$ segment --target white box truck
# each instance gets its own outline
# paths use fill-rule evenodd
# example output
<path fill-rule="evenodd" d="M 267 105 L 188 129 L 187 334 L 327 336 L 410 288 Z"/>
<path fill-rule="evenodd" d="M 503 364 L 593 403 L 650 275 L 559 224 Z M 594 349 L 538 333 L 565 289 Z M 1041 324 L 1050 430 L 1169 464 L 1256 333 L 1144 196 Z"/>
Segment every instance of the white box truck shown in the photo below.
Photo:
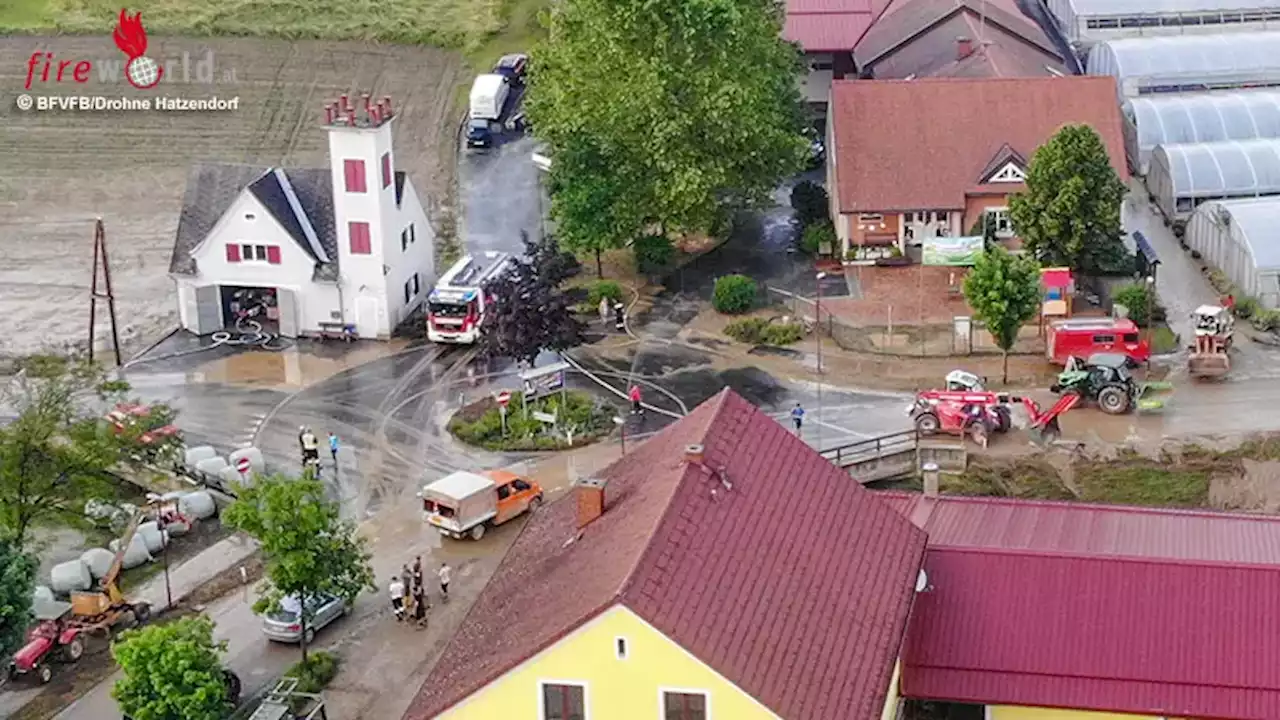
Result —
<path fill-rule="evenodd" d="M 510 91 L 510 82 L 507 76 L 496 74 L 486 74 L 476 77 L 470 95 L 470 115 L 471 119 L 499 120 Z"/>

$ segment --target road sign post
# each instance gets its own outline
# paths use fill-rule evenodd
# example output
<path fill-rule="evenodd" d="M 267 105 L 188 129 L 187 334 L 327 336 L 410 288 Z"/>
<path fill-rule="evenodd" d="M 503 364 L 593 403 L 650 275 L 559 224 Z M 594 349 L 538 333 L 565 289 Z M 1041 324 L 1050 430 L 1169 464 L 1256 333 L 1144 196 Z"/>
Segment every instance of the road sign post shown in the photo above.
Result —
<path fill-rule="evenodd" d="M 236 468 L 243 478 L 247 478 L 251 469 L 252 465 L 250 458 L 246 457 L 241 457 L 236 462 Z"/>
<path fill-rule="evenodd" d="M 495 394 L 495 399 L 498 404 L 501 418 L 503 436 L 505 437 L 507 433 L 507 413 L 508 407 L 511 397 L 510 391 L 504 391 Z"/>

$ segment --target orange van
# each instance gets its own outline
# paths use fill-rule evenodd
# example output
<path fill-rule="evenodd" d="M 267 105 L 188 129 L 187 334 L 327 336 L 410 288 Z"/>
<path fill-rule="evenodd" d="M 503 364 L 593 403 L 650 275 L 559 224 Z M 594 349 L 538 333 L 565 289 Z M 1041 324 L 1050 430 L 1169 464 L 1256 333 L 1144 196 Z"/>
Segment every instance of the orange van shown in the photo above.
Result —
<path fill-rule="evenodd" d="M 478 473 L 463 471 L 455 472 L 425 486 L 419 494 L 423 501 L 424 518 L 444 535 L 458 539 L 466 537 L 477 540 L 482 538 L 488 527 L 502 524 L 540 506 L 543 500 L 543 490 L 537 482 L 505 470 L 491 470 Z"/>

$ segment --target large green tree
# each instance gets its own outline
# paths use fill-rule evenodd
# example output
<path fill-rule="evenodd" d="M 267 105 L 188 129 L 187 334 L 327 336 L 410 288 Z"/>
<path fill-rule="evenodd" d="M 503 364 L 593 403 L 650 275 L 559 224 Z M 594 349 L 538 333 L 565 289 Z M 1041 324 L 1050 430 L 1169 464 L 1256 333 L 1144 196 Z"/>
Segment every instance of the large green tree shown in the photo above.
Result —
<path fill-rule="evenodd" d="M 1008 355 L 1017 340 L 1019 332 L 1026 323 L 1036 316 L 1041 296 L 1039 266 L 1032 258 L 1013 254 L 996 245 L 982 254 L 964 280 L 963 287 L 964 295 L 976 318 L 984 324 L 1003 354 L 1003 382 L 1008 383 Z"/>
<path fill-rule="evenodd" d="M 98 367 L 53 361 L 29 363 L 15 380 L 7 384 L 0 397 L 16 414 L 15 420 L 0 428 L 0 529 L 22 549 L 34 524 L 64 516 L 81 514 L 86 499 L 112 494 L 107 471 L 127 457 L 134 438 L 112 432 L 100 416 L 104 404 L 120 399 L 128 384 L 107 380 Z"/>
<path fill-rule="evenodd" d="M 375 590 L 366 539 L 357 534 L 354 524 L 340 518 L 338 504 L 327 499 L 321 482 L 308 476 L 296 479 L 280 475 L 257 476 L 252 485 L 241 491 L 237 501 L 227 508 L 222 515 L 223 522 L 252 536 L 260 542 L 265 560 L 265 582 L 254 610 L 259 613 L 277 611 L 284 597 L 299 599 L 331 595 L 350 602 L 364 589 Z M 302 602 L 300 617 L 303 659 L 307 656 L 307 638 L 314 609 L 313 603 Z"/>
<path fill-rule="evenodd" d="M 135 720 L 222 720 L 229 716 L 234 706 L 219 656 L 226 648 L 226 643 L 213 641 L 214 623 L 204 615 L 128 631 L 110 649 L 125 675 L 115 683 L 111 693 L 123 713 Z"/>
<path fill-rule="evenodd" d="M 808 151 L 797 81 L 801 66 L 797 49 L 781 39 L 783 6 L 771 0 L 668 0 L 656 4 L 647 0 L 562 0 L 550 16 L 549 38 L 534 52 L 527 111 L 538 136 L 549 144 L 552 160 L 552 212 L 565 248 L 576 251 L 617 248 L 650 231 L 661 234 L 705 231 L 713 227 L 724 206 L 745 206 L 765 200 L 781 179 L 803 168 Z"/>
<path fill-rule="evenodd" d="M 24 553 L 10 540 L 0 537 L 0 657 L 6 657 L 23 644 L 24 634 L 31 620 L 32 598 L 37 564 L 32 556 Z"/>
<path fill-rule="evenodd" d="M 1067 125 L 1035 152 L 1027 172 L 1027 190 L 1010 198 L 1009 209 L 1012 225 L 1027 251 L 1046 266 L 1065 266 L 1085 274 L 1097 274 L 1123 270 L 1127 252 L 1122 242 L 1121 211 L 1126 187 L 1112 167 L 1106 147 L 1097 132 L 1089 125 Z"/>

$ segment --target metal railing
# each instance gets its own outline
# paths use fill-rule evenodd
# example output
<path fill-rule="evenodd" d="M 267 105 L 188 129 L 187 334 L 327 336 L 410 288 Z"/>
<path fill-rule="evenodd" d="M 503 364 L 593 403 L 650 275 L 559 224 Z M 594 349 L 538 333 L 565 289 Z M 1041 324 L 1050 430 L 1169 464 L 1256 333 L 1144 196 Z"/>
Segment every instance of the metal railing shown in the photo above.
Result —
<path fill-rule="evenodd" d="M 921 434 L 913 429 L 871 438 L 821 450 L 820 454 L 834 463 L 837 467 L 844 468 L 860 463 L 918 450 Z"/>

